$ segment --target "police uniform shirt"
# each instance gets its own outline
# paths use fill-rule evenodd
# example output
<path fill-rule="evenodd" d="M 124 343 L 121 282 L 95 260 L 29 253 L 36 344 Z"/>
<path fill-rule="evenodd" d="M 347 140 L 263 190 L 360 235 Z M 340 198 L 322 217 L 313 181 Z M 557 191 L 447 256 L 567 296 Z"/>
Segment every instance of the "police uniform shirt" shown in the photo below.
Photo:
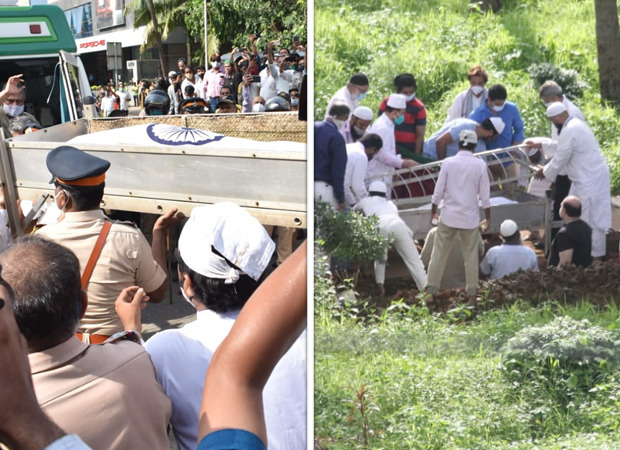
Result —
<path fill-rule="evenodd" d="M 141 232 L 130 225 L 114 222 L 110 230 L 87 287 L 88 305 L 85 315 L 79 325 L 79 331 L 92 334 L 111 335 L 124 329 L 115 309 L 115 300 L 124 288 L 136 285 L 142 287 L 148 293 L 157 290 L 166 280 L 166 273 L 153 258 L 151 247 Z M 100 209 L 80 212 L 66 212 L 63 220 L 53 225 L 48 225 L 36 233 L 67 247 L 75 253 L 79 261 L 82 272 L 86 266 L 96 242 L 106 217 Z"/>
<path fill-rule="evenodd" d="M 43 351 L 28 354 L 35 392 L 42 408 L 65 432 L 79 435 L 93 450 L 124 449 L 170 449 L 167 437 L 167 427 L 171 412 L 171 403 L 156 379 L 154 368 L 148 355 L 141 345 L 128 341 L 122 341 L 114 344 L 92 345 L 82 343 L 73 336 L 59 345 Z"/>

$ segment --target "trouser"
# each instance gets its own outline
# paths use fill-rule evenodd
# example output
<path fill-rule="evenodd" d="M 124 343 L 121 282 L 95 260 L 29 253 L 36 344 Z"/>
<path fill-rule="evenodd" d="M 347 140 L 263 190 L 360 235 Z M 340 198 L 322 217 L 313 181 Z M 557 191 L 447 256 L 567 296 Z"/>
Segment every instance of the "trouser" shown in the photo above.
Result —
<path fill-rule="evenodd" d="M 553 221 L 560 221 L 562 220 L 559 213 L 561 203 L 564 199 L 569 193 L 571 186 L 571 182 L 567 175 L 557 175 L 555 180 L 553 194 Z M 555 228 L 551 230 L 551 240 L 553 240 L 560 228 Z"/>
<path fill-rule="evenodd" d="M 431 294 L 437 293 L 441 282 L 454 239 L 458 234 L 460 238 L 465 268 L 466 284 L 466 290 L 468 295 L 476 295 L 478 283 L 479 263 L 478 244 L 479 232 L 478 228 L 470 229 L 461 229 L 450 227 L 440 222 L 437 228 L 435 239 L 428 270 L 428 283 L 426 289 Z"/>
<path fill-rule="evenodd" d="M 419 290 L 423 290 L 427 283 L 427 275 L 419 255 L 419 253 L 412 239 L 411 232 L 408 228 L 405 223 L 399 220 L 380 227 L 382 235 L 394 239 L 391 243 L 397 251 L 403 260 L 410 274 Z M 375 280 L 377 284 L 384 284 L 387 258 L 387 251 L 386 249 L 383 261 L 374 261 Z"/>
<path fill-rule="evenodd" d="M 584 195 L 580 196 L 578 195 L 581 201 L 582 210 L 581 211 L 581 219 L 587 223 L 592 228 L 591 241 L 591 256 L 595 258 L 598 257 L 604 257 L 606 254 L 606 228 L 600 228 L 600 221 L 598 217 L 594 217 L 594 209 L 599 205 L 594 205 L 593 202 L 600 201 L 607 201 L 607 200 L 592 198 Z"/>
<path fill-rule="evenodd" d="M 209 99 L 209 103 L 211 111 L 211 113 L 215 113 L 216 109 L 217 109 L 217 105 L 220 99 L 220 97 L 213 97 Z"/>
<path fill-rule="evenodd" d="M 276 264 L 279 265 L 291 255 L 293 250 L 296 233 L 296 228 L 281 226 L 277 226 L 278 239 L 276 243 L 276 249 L 277 257 Z M 271 225 L 265 225 L 265 229 L 270 236 L 272 235 L 274 227 Z"/>
<path fill-rule="evenodd" d="M 331 204 L 334 210 L 338 210 L 338 203 L 333 194 L 333 189 L 331 185 L 325 182 L 321 181 L 314 181 L 314 198 L 316 202 L 323 202 Z"/>

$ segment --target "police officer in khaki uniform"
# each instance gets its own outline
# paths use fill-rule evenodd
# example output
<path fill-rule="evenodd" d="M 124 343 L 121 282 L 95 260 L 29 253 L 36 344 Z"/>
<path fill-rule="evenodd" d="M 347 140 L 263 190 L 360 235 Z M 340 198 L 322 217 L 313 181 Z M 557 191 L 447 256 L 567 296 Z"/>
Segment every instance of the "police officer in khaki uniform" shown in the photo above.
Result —
<path fill-rule="evenodd" d="M 49 417 L 66 432 L 79 435 L 92 449 L 169 449 L 167 427 L 171 414 L 171 403 L 156 378 L 154 368 L 149 356 L 140 344 L 126 340 L 100 345 L 90 345 L 79 341 L 75 336 L 77 325 L 87 306 L 88 296 L 80 285 L 80 267 L 76 257 L 68 248 L 36 236 L 26 236 L 18 240 L 0 255 L 3 277 L 14 293 L 15 319 L 26 341 L 32 380 L 38 402 Z M 143 292 L 130 293 L 130 289 L 125 290 L 119 300 L 125 301 L 124 296 L 133 295 L 133 301 L 139 303 L 145 300 Z M 119 310 L 126 322 L 129 317 L 123 309 Z"/>
<path fill-rule="evenodd" d="M 57 224 L 45 226 L 37 234 L 66 246 L 77 255 L 83 275 L 82 283 L 89 296 L 89 305 L 78 329 L 78 337 L 85 342 L 101 343 L 111 335 L 124 329 L 114 307 L 114 302 L 123 288 L 136 285 L 144 288 L 151 302 L 158 303 L 163 300 L 167 286 L 164 242 L 166 230 L 179 221 L 182 216 L 174 209 L 159 218 L 152 229 L 152 249 L 141 232 L 129 224 L 110 221 L 100 208 L 105 186 L 105 174 L 110 166 L 109 162 L 69 146 L 61 146 L 48 153 L 46 162 L 56 187 L 55 196 L 57 206 L 64 214 Z M 96 245 L 99 239 L 103 247 Z"/>

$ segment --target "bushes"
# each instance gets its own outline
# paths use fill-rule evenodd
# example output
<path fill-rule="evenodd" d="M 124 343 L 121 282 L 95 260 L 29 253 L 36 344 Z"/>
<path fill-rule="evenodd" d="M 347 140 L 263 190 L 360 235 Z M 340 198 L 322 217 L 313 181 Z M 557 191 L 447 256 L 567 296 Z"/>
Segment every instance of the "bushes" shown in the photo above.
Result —
<path fill-rule="evenodd" d="M 603 383 L 618 365 L 620 354 L 617 338 L 614 334 L 597 326 L 593 326 L 586 320 L 577 321 L 566 317 L 558 317 L 547 325 L 525 328 L 507 342 L 503 350 L 502 366 L 506 375 L 517 391 L 527 390 L 531 392 L 546 393 L 557 401 L 561 407 L 566 407 L 572 402 L 582 400 L 598 384 Z"/>

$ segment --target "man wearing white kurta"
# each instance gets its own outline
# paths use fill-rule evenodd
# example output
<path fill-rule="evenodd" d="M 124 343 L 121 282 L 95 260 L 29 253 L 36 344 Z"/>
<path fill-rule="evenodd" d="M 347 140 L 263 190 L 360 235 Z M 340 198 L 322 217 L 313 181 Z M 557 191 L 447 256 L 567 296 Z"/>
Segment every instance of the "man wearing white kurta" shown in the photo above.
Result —
<path fill-rule="evenodd" d="M 369 87 L 369 81 L 366 75 L 362 73 L 355 73 L 349 80 L 346 86 L 345 86 L 336 92 L 329 102 L 326 111 L 326 118 L 332 106 L 336 103 L 345 103 L 350 109 L 349 117 L 358 106 L 360 101 L 366 97 Z"/>
<path fill-rule="evenodd" d="M 145 346 L 151 357 L 156 370 L 158 379 L 172 402 L 171 424 L 180 450 L 195 449 L 198 435 L 198 426 L 205 374 L 216 350 L 229 333 L 242 307 L 258 284 L 259 279 L 270 261 L 275 246 L 262 225 L 239 206 L 226 202 L 194 208 L 179 237 L 178 250 L 179 277 L 183 296 L 197 309 L 197 319 L 181 328 L 162 331 L 149 339 Z M 306 449 L 306 333 L 304 332 L 277 364 L 263 390 L 263 399 L 266 427 L 270 449 Z"/>
<path fill-rule="evenodd" d="M 381 148 L 382 144 L 381 138 L 375 134 L 371 133 L 365 135 L 358 141 L 347 145 L 347 161 L 344 179 L 344 189 L 346 202 L 349 206 L 353 206 L 368 195 L 366 188 L 365 181 L 367 171 L 368 163 Z"/>
<path fill-rule="evenodd" d="M 373 181 L 369 188 L 370 196 L 363 199 L 355 206 L 355 210 L 363 211 L 366 216 L 376 215 L 379 219 L 379 230 L 384 237 L 388 238 L 403 260 L 418 289 L 421 290 L 426 286 L 427 276 L 420 258 L 419 253 L 413 241 L 413 233 L 399 216 L 396 205 L 385 198 L 387 187 L 382 181 Z M 383 296 L 384 293 L 385 271 L 388 254 L 386 249 L 383 261 L 375 261 L 374 266 L 376 282 Z"/>
<path fill-rule="evenodd" d="M 368 166 L 368 172 L 367 179 L 368 183 L 377 180 L 383 181 L 387 186 L 391 185 L 393 173 L 395 169 L 407 168 L 417 165 L 415 161 L 408 159 L 404 159 L 401 155 L 396 153 L 396 144 L 394 132 L 395 124 L 401 124 L 404 120 L 404 114 L 406 106 L 406 97 L 401 94 L 391 94 L 388 99 L 386 111 L 380 116 L 366 132 L 378 134 L 381 138 L 383 143 L 383 147 L 375 156 Z M 387 198 L 391 198 L 391 189 L 388 189 Z"/>
<path fill-rule="evenodd" d="M 553 124 L 562 126 L 562 130 L 559 136 L 557 150 L 554 158 L 536 173 L 536 178 L 545 178 L 552 181 L 564 168 L 571 182 L 570 194 L 578 197 L 582 204 L 582 213 L 581 217 L 592 229 L 592 257 L 603 257 L 606 253 L 606 232 L 611 226 L 610 174 L 606 160 L 592 131 L 584 122 L 570 115 L 565 105 L 559 102 L 554 102 L 547 108 L 547 115 Z"/>

